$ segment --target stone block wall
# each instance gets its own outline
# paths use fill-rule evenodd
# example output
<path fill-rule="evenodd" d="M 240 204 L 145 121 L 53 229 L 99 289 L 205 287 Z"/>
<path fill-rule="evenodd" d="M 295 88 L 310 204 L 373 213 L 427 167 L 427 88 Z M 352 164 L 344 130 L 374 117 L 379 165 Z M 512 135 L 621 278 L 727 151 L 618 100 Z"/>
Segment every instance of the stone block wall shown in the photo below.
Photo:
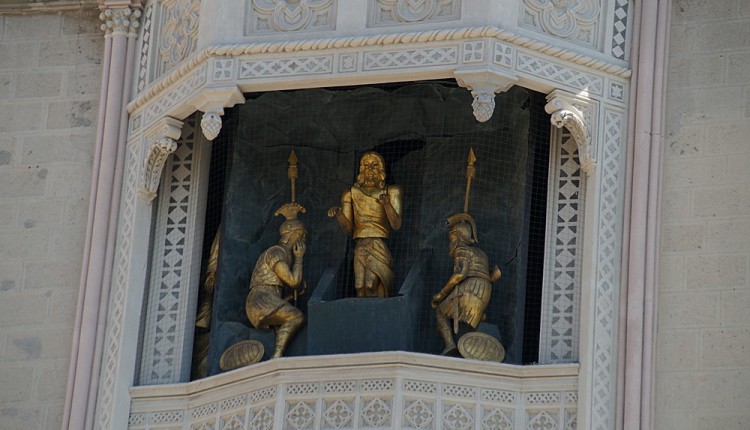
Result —
<path fill-rule="evenodd" d="M 693 430 L 704 429 L 745 430 L 750 428 L 750 2 L 745 0 L 673 0 L 672 21 L 667 89 L 665 152 L 663 173 L 660 276 L 658 296 L 658 326 L 656 360 L 656 430 Z"/>
<path fill-rule="evenodd" d="M 91 7 L 85 12 L 78 11 L 61 14 L 0 15 L 0 429 L 58 429 L 61 425 L 83 248 L 95 143 L 103 42 L 97 8 Z"/>

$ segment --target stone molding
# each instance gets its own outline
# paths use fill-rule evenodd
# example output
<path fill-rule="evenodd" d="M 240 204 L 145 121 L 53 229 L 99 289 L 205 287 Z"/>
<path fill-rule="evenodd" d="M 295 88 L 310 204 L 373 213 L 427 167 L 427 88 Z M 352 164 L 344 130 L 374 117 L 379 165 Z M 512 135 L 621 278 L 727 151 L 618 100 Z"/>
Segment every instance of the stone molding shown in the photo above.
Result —
<path fill-rule="evenodd" d="M 177 148 L 176 140 L 180 138 L 183 122 L 170 117 L 166 117 L 161 120 L 152 128 L 151 132 L 147 132 L 146 143 L 147 147 L 145 153 L 144 167 L 140 182 L 138 197 L 145 202 L 150 204 L 156 196 L 162 175 L 163 168 L 169 155 L 173 153 Z"/>
<path fill-rule="evenodd" d="M 602 60 L 582 53 L 565 49 L 555 44 L 541 41 L 492 26 L 483 27 L 465 27 L 461 28 L 364 36 L 298 40 L 292 41 L 211 46 L 199 51 L 189 57 L 172 71 L 162 76 L 128 105 L 128 112 L 133 113 L 173 85 L 206 63 L 208 59 L 216 57 L 234 57 L 264 54 L 280 54 L 289 55 L 296 52 L 318 51 L 335 49 L 358 48 L 368 48 L 453 41 L 487 38 L 510 43 L 515 46 L 575 65 L 623 79 L 629 79 L 632 73 L 629 68 Z"/>
<path fill-rule="evenodd" d="M 191 429 L 228 428 L 239 430 L 278 429 L 392 428 L 464 430 L 476 428 L 489 429 L 575 429 L 578 412 L 578 365 L 538 366 L 516 366 L 405 352 L 390 352 L 320 357 L 295 357 L 269 361 L 203 380 L 186 384 L 132 388 L 132 405 L 128 425 L 130 430 L 147 430 L 161 428 L 165 425 Z"/>
<path fill-rule="evenodd" d="M 28 14 L 78 11 L 90 8 L 97 4 L 97 0 L 60 0 L 38 1 L 32 2 L 28 1 L 10 1 L 0 4 L 0 15 L 9 14 Z"/>
<path fill-rule="evenodd" d="M 551 115 L 550 121 L 555 127 L 560 128 L 565 127 L 570 131 L 578 146 L 578 153 L 582 169 L 588 177 L 595 171 L 596 163 L 592 155 L 591 144 L 591 135 L 590 126 L 586 121 L 584 115 L 578 108 L 573 105 L 572 101 L 576 99 L 576 96 L 558 90 L 551 93 L 547 98 L 548 102 L 544 110 Z"/>

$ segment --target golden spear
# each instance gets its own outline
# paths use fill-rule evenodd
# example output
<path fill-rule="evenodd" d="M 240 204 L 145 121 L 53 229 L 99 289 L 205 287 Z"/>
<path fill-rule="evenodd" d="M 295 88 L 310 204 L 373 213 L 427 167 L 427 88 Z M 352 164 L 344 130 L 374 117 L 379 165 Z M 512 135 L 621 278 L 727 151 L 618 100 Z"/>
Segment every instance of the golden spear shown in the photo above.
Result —
<path fill-rule="evenodd" d="M 296 202 L 296 180 L 298 177 L 298 171 L 297 164 L 298 160 L 296 154 L 294 150 L 292 150 L 288 160 L 289 163 L 288 174 L 291 184 L 291 201 L 292 203 Z"/>
<path fill-rule="evenodd" d="M 470 152 L 468 157 L 467 174 L 466 172 L 467 180 L 466 191 L 465 195 L 464 208 L 464 213 L 468 214 L 470 193 L 473 178 L 475 177 L 476 171 L 474 164 L 477 159 L 474 153 L 473 148 L 470 148 Z"/>

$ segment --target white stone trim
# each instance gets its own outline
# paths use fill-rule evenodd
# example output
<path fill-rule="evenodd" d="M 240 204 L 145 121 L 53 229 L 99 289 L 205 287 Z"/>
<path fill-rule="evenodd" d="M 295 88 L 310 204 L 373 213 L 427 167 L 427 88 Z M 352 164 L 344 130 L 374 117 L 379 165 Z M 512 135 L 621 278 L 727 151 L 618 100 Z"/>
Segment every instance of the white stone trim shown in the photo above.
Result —
<path fill-rule="evenodd" d="M 593 157 L 591 145 L 591 129 L 592 125 L 588 124 L 587 119 L 582 111 L 577 108 L 574 104 L 577 100 L 581 103 L 588 104 L 588 100 L 580 97 L 557 90 L 549 94 L 547 98 L 548 103 L 545 107 L 545 111 L 551 115 L 551 121 L 554 126 L 558 128 L 566 127 L 573 136 L 578 146 L 581 167 L 588 177 L 593 173 L 596 167 L 596 162 Z"/>
<path fill-rule="evenodd" d="M 195 315 L 200 274 L 204 216 L 210 158 L 210 146 L 197 130 L 196 119 L 194 115 L 186 121 L 175 152 L 169 163 L 164 179 L 165 183 L 159 201 L 154 239 L 150 286 L 146 306 L 146 314 L 139 383 L 144 385 L 183 382 L 189 380 Z"/>
<path fill-rule="evenodd" d="M 137 387 L 130 390 L 133 397 L 128 429 L 151 430 L 167 425 L 185 429 L 230 428 L 239 430 L 252 429 L 322 429 L 345 428 L 441 429 L 450 430 L 505 428 L 531 430 L 539 428 L 574 429 L 578 406 L 577 380 L 578 364 L 524 367 L 412 353 L 388 352 L 321 357 L 296 357 L 266 362 L 190 384 Z M 537 427 L 544 418 L 551 427 Z"/>
<path fill-rule="evenodd" d="M 146 135 L 147 146 L 145 155 L 143 172 L 141 176 L 140 187 L 138 193 L 139 198 L 149 204 L 157 194 L 158 189 L 162 174 L 163 167 L 168 158 L 177 148 L 177 144 L 174 140 L 179 138 L 183 124 L 184 122 L 167 117 L 159 121 Z"/>

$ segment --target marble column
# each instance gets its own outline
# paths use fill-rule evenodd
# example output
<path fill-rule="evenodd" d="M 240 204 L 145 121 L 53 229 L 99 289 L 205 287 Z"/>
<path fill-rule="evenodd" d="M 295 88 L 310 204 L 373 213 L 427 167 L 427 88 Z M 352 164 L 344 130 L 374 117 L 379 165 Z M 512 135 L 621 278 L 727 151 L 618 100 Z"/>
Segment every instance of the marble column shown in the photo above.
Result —
<path fill-rule="evenodd" d="M 140 15 L 140 0 L 100 0 L 102 29 L 105 33 L 105 44 L 97 137 L 83 262 L 77 308 L 63 422 L 63 429 L 93 429 L 94 416 L 109 296 L 122 177 L 127 118 L 126 105 L 130 92 L 136 39 Z"/>

